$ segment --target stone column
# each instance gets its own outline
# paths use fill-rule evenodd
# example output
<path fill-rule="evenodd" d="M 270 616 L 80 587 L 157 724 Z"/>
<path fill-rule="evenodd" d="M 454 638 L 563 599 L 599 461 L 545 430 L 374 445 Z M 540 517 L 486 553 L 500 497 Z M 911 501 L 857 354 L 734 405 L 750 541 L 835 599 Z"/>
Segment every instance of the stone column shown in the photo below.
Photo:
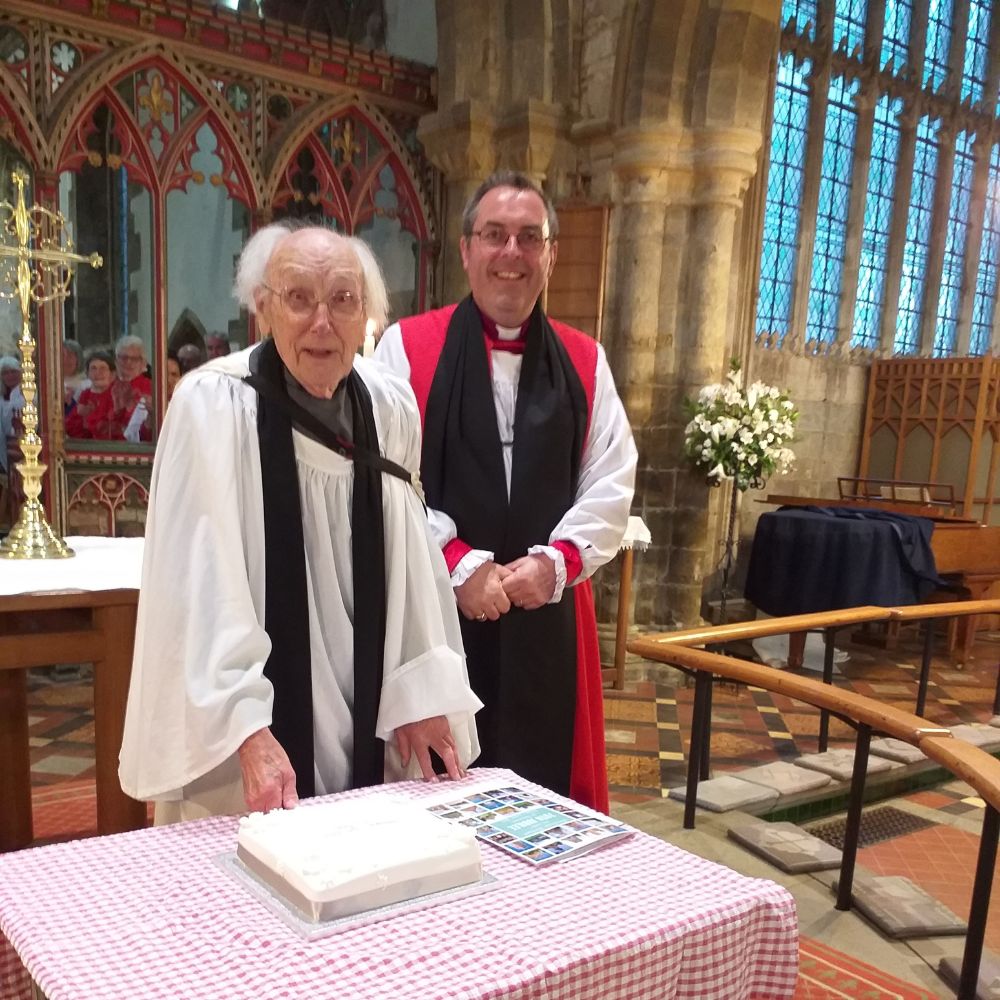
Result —
<path fill-rule="evenodd" d="M 454 302 L 466 295 L 468 288 L 459 252 L 459 241 L 462 234 L 461 217 L 465 204 L 480 182 L 495 169 L 497 158 L 495 121 L 488 107 L 481 102 L 470 100 L 450 105 L 421 119 L 418 128 L 418 136 L 431 162 L 442 172 L 444 181 L 443 217 L 440 221 L 441 257 L 441 271 L 438 291 L 439 305 Z"/>
<path fill-rule="evenodd" d="M 645 625 L 693 624 L 699 620 L 704 572 L 715 543 L 710 508 L 715 505 L 704 482 L 690 472 L 683 457 L 684 398 L 724 374 L 730 349 L 731 266 L 738 210 L 748 182 L 756 168 L 761 132 L 734 128 L 661 128 L 621 129 L 615 134 L 613 205 L 609 250 L 608 309 L 605 340 L 620 392 L 635 431 L 640 454 L 637 499 L 654 541 L 641 560 L 635 619 Z"/>
<path fill-rule="evenodd" d="M 756 169 L 761 133 L 751 130 L 706 128 L 695 133 L 693 158 L 694 180 L 687 251 L 689 276 L 683 310 L 679 317 L 676 348 L 680 369 L 675 391 L 679 397 L 673 408 L 676 422 L 666 439 L 677 468 L 675 500 L 671 521 L 670 583 L 664 593 L 678 621 L 689 626 L 699 622 L 704 576 L 714 570 L 722 551 L 727 520 L 715 510 L 723 498 L 720 491 L 711 491 L 681 457 L 685 417 L 679 400 L 696 396 L 702 385 L 721 380 L 727 370 L 730 355 L 736 353 L 729 338 L 732 260 L 738 214 L 748 183 Z"/>
<path fill-rule="evenodd" d="M 568 127 L 565 110 L 553 104 L 532 98 L 508 111 L 497 128 L 498 166 L 521 171 L 527 174 L 540 185 L 544 185 L 551 197 L 557 194 L 557 175 L 565 175 L 575 169 L 575 151 L 568 138 Z"/>

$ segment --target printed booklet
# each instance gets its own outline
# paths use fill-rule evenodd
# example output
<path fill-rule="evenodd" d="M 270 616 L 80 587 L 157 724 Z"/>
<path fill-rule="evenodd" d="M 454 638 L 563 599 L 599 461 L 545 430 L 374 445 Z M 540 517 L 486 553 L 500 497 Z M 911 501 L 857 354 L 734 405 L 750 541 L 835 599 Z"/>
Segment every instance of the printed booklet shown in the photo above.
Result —
<path fill-rule="evenodd" d="M 445 819 L 474 828 L 479 839 L 534 865 L 539 865 L 576 856 L 631 835 L 632 829 L 607 817 L 576 806 L 537 796 L 515 785 L 477 790 L 463 798 L 430 806 L 430 810 Z"/>

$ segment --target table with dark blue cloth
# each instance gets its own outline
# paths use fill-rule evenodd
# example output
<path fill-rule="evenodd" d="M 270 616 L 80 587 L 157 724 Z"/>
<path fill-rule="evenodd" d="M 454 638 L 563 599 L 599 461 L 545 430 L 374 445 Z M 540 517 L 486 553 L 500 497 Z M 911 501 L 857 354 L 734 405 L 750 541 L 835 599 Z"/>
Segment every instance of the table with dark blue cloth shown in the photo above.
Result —
<path fill-rule="evenodd" d="M 930 543 L 932 520 L 879 510 L 836 507 L 787 507 L 761 515 L 755 532 L 744 593 L 746 598 L 768 615 L 779 616 L 814 613 L 870 605 L 893 607 L 921 603 L 942 582 L 936 575 Z"/>

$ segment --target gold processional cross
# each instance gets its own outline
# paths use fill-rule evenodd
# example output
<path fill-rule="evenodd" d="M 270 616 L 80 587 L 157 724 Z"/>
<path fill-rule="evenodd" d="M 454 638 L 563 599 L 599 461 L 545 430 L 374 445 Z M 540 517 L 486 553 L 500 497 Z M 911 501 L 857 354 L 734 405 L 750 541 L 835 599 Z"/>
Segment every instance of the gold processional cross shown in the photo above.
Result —
<path fill-rule="evenodd" d="M 38 434 L 37 379 L 34 359 L 35 347 L 29 320 L 30 305 L 60 300 L 68 296 L 74 263 L 85 262 L 96 268 L 102 266 L 102 258 L 96 253 L 86 256 L 74 253 L 66 217 L 36 204 L 26 208 L 24 189 L 28 178 L 22 170 L 14 170 L 11 177 L 17 190 L 15 203 L 0 200 L 0 299 L 19 300 L 22 323 L 21 334 L 18 344 L 22 359 L 23 429 L 19 442 L 23 457 L 16 467 L 22 477 L 25 496 L 17 523 L 0 545 L 0 558 L 21 559 L 66 558 L 75 554 L 47 523 L 40 497 L 43 476 L 48 466 L 38 460 L 43 442 Z"/>

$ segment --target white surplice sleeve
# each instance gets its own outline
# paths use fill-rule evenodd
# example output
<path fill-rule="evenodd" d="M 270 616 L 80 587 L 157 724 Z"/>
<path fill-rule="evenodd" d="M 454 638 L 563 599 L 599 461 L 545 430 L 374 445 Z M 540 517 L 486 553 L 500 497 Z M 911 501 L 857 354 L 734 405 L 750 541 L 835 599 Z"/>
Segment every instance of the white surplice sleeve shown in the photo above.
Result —
<path fill-rule="evenodd" d="M 577 583 L 587 578 L 616 554 L 624 534 L 634 493 L 637 453 L 626 413 L 616 390 L 603 347 L 598 345 L 594 400 L 590 424 L 581 462 L 578 487 L 574 503 L 551 532 L 549 542 L 568 541 L 577 546 L 582 562 L 582 572 L 570 584 Z"/>
<path fill-rule="evenodd" d="M 412 759 L 404 776 L 392 734 L 402 724 L 440 715 L 448 717 L 463 768 L 478 756 L 479 746 L 473 715 L 483 706 L 470 687 L 456 607 L 444 558 L 430 531 L 422 503 L 413 488 L 395 476 L 382 475 L 386 561 L 387 616 L 383 683 L 376 735 L 387 742 L 387 777 L 420 777 L 419 765 Z M 372 396 L 383 454 L 415 475 L 420 462 L 420 426 L 416 402 L 408 381 L 363 358 L 355 363 Z"/>
<path fill-rule="evenodd" d="M 263 521 L 259 458 L 253 414 L 246 411 L 247 389 L 235 378 L 208 370 L 187 375 L 175 392 L 157 446 L 152 478 L 134 655 L 119 772 L 123 791 L 138 799 L 179 797 L 181 789 L 231 756 L 248 736 L 271 723 L 272 688 L 262 672 L 272 645 L 263 628 Z"/>

